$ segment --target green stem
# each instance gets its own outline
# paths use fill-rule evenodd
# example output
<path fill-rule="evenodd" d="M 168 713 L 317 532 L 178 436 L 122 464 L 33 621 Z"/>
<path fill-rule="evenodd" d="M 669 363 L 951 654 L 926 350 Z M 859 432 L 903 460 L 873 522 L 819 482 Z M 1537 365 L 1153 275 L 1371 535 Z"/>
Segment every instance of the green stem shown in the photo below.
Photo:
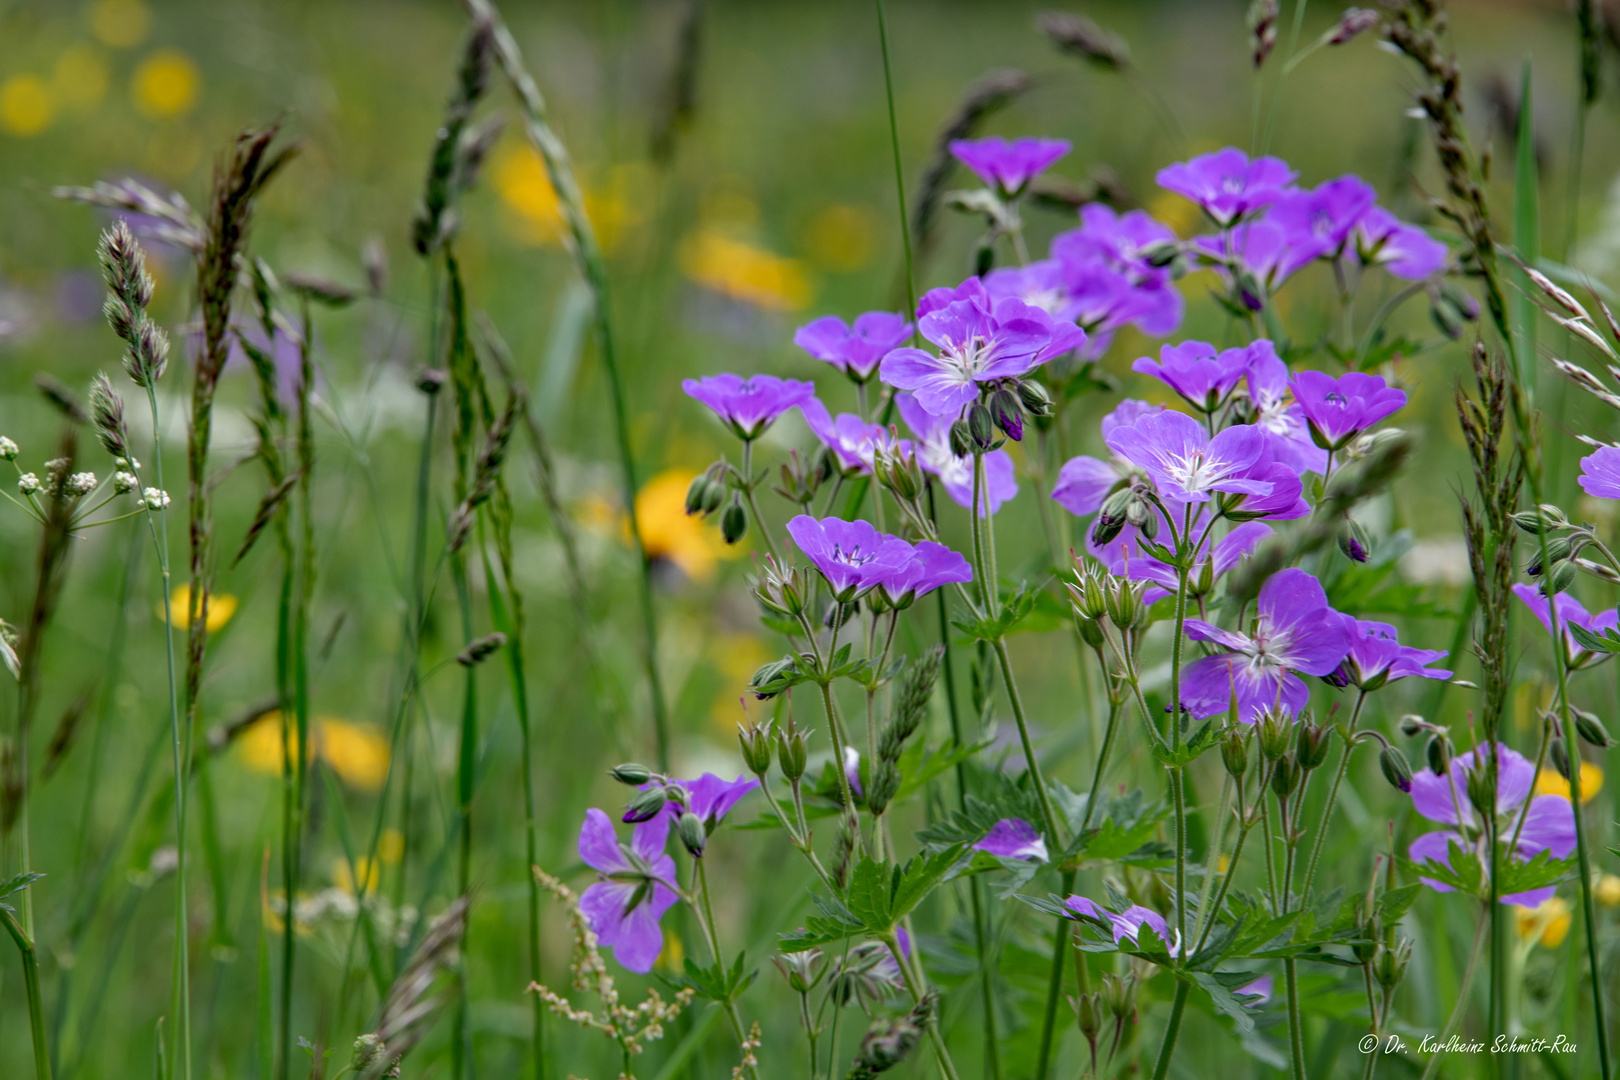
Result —
<path fill-rule="evenodd" d="M 1470 951 L 1454 1008 L 1438 1040 L 1439 1044 L 1444 1044 L 1454 1032 L 1466 1008 L 1469 993 L 1484 939 L 1487 920 L 1483 913 L 1477 922 Z M 1442 1052 L 1437 1050 L 1429 1059 L 1419 1080 L 1428 1080 L 1443 1056 Z"/>
<path fill-rule="evenodd" d="M 697 909 L 700 917 L 699 921 L 712 957 L 717 966 L 724 968 L 724 963 L 718 944 L 718 937 L 711 905 L 705 865 L 701 856 L 694 856 L 700 892 L 701 904 Z M 747 1034 L 734 1000 L 728 999 L 723 1003 L 738 1043 L 746 1042 Z M 748 1076 L 758 1078 L 757 1066 L 747 1066 Z"/>
<path fill-rule="evenodd" d="M 1059 822 L 1031 740 L 1019 689 L 1014 677 L 1009 651 L 1004 638 L 998 638 L 993 645 L 1019 733 L 1020 740 L 1041 809 L 1047 837 L 1054 848 L 1062 843 L 1062 834 L 1059 829 Z"/>
<path fill-rule="evenodd" d="M 779 560 L 778 552 L 765 519 L 760 510 L 755 496 L 752 466 L 752 440 L 744 439 L 743 443 L 741 471 L 744 497 L 769 554 L 773 560 Z"/>
<path fill-rule="evenodd" d="M 1060 915 L 1055 921 L 1052 949 L 1053 953 L 1043 1017 L 1041 1040 L 1035 1075 L 1036 1080 L 1045 1080 L 1049 1069 L 1053 1037 L 1056 1025 L 1057 1006 L 1062 994 L 1066 957 L 1073 920 Z M 1062 875 L 1061 894 L 1066 897 L 1073 891 L 1076 874 L 1075 870 L 1065 870 Z"/>
<path fill-rule="evenodd" d="M 930 1016 L 926 1026 L 929 1039 L 936 1053 L 942 1075 L 948 1080 L 959 1080 L 958 1074 L 939 1029 L 937 1011 Z M 882 936 L 884 941 L 899 962 L 898 966 L 908 992 L 914 1004 L 922 1002 L 923 992 L 910 966 L 902 959 L 904 955 L 896 934 L 892 931 Z"/>
<path fill-rule="evenodd" d="M 1171 1015 L 1168 1022 L 1164 1039 L 1154 1069 L 1153 1080 L 1163 1080 L 1167 1074 L 1190 988 L 1190 983 L 1178 977 L 1175 996 L 1173 1000 Z"/>
<path fill-rule="evenodd" d="M 10 911 L 0 909 L 0 917 L 18 948 L 24 977 L 25 993 L 27 998 L 36 1080 L 49 1080 L 52 1076 L 35 943 L 18 923 Z"/>
<path fill-rule="evenodd" d="M 887 33 L 884 0 L 875 0 L 881 48 L 894 169 L 906 276 L 905 285 L 908 317 L 916 311 L 913 254 L 906 205 L 906 196 L 898 131 L 890 54 Z M 917 343 L 917 330 L 913 330 L 913 344 Z"/>
<path fill-rule="evenodd" d="M 1359 694 L 1349 722 L 1347 735 L 1351 738 L 1346 743 L 1327 797 L 1316 832 L 1299 895 L 1302 905 L 1307 902 L 1338 793 L 1355 746 L 1353 738 L 1368 692 L 1362 689 Z"/>

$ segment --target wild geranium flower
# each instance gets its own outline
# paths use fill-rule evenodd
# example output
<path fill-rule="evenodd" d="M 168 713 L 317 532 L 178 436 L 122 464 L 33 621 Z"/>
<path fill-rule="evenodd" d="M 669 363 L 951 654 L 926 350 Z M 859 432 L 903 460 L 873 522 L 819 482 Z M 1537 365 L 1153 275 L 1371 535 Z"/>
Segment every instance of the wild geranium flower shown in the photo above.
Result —
<path fill-rule="evenodd" d="M 910 558 L 886 573 L 879 586 L 879 591 L 890 606 L 900 609 L 910 606 L 914 601 L 946 584 L 971 582 L 973 577 L 972 567 L 963 556 L 944 545 L 933 541 L 921 541 L 914 546 Z"/>
<path fill-rule="evenodd" d="M 671 780 L 686 792 L 688 807 L 710 830 L 748 794 L 759 786 L 756 780 L 742 776 L 729 782 L 714 773 L 706 773 L 695 780 Z M 679 805 L 672 800 L 666 805 L 672 817 L 678 817 L 681 811 Z"/>
<path fill-rule="evenodd" d="M 797 546 L 812 562 L 827 582 L 835 600 L 846 603 L 869 591 L 903 570 L 914 555 L 912 546 L 899 538 L 879 532 L 865 520 L 847 521 L 834 517 L 818 520 L 808 515 L 799 515 L 788 522 L 786 529 Z"/>
<path fill-rule="evenodd" d="M 1162 346 L 1160 354 L 1161 360 L 1157 362 L 1148 357 L 1140 357 L 1133 365 L 1133 371 L 1160 379 L 1199 412 L 1212 413 L 1220 407 L 1249 371 L 1253 355 L 1253 346 L 1217 351 L 1212 345 L 1197 341 L 1187 341 L 1180 344 Z"/>
<path fill-rule="evenodd" d="M 1114 429 L 1104 440 L 1111 450 L 1149 474 L 1161 496 L 1183 503 L 1209 501 L 1214 492 L 1265 496 L 1273 490 L 1273 483 L 1251 479 L 1248 471 L 1260 461 L 1266 449 L 1266 437 L 1256 426 L 1241 425 L 1225 428 L 1211 438 L 1204 426 L 1185 414 L 1168 410 L 1140 417 L 1132 426 Z"/>
<path fill-rule="evenodd" d="M 1033 826 L 1020 818 L 1006 818 L 998 821 L 981 840 L 971 845 L 973 849 L 983 851 L 996 857 L 1015 859 L 1032 859 L 1042 862 L 1048 861 L 1049 855 L 1045 841 Z"/>
<path fill-rule="evenodd" d="M 1512 585 L 1512 591 L 1527 607 L 1548 633 L 1562 638 L 1569 668 L 1584 667 L 1607 658 L 1609 654 L 1588 652 L 1576 640 L 1569 630 L 1571 624 L 1595 634 L 1602 635 L 1607 631 L 1620 630 L 1620 609 L 1612 608 L 1595 614 L 1591 613 L 1574 597 L 1566 591 L 1556 593 L 1554 599 L 1560 633 L 1555 633 L 1550 620 L 1548 600 L 1536 587 L 1518 583 Z"/>
<path fill-rule="evenodd" d="M 1576 848 L 1575 824 L 1570 800 L 1557 795 L 1541 795 L 1531 798 L 1520 829 L 1519 811 L 1531 794 L 1536 772 L 1532 763 L 1522 755 L 1500 743 L 1482 745 L 1453 758 L 1447 776 L 1442 777 L 1425 768 L 1414 775 L 1410 792 L 1415 809 L 1428 820 L 1455 827 L 1418 836 L 1409 847 L 1409 855 L 1416 864 L 1432 861 L 1451 868 L 1450 851 L 1452 844 L 1479 859 L 1488 874 L 1489 861 L 1482 821 L 1468 797 L 1468 778 L 1471 771 L 1488 769 L 1491 745 L 1498 752 L 1496 810 L 1500 837 L 1510 838 L 1518 831 L 1518 843 L 1511 855 L 1519 861 L 1528 861 L 1543 851 L 1550 851 L 1553 858 L 1564 859 Z M 1501 896 L 1500 903 L 1535 907 L 1556 893 L 1555 885 Z M 1422 875 L 1419 880 L 1441 892 L 1455 891 L 1453 887 Z"/>
<path fill-rule="evenodd" d="M 1233 146 L 1160 169 L 1156 179 L 1159 186 L 1197 203 L 1219 225 L 1224 227 L 1246 214 L 1272 203 L 1284 193 L 1298 175 L 1280 159 L 1268 156 L 1252 159 Z"/>
<path fill-rule="evenodd" d="M 947 494 L 958 505 L 972 510 L 974 491 L 974 464 L 972 456 L 957 456 L 951 448 L 949 434 L 952 418 L 930 413 L 920 405 L 912 394 L 901 392 L 894 398 L 901 416 L 916 438 L 912 448 L 922 469 L 939 479 Z M 996 513 L 1004 503 L 1015 497 L 1018 491 L 1013 460 L 1004 448 L 984 454 L 984 475 L 978 512 L 981 517 Z"/>
<path fill-rule="evenodd" d="M 1227 517 L 1235 521 L 1276 520 L 1293 520 L 1310 514 L 1310 505 L 1302 498 L 1303 482 L 1294 468 L 1271 459 L 1271 447 L 1268 443 L 1260 461 L 1249 471 L 1249 478 L 1254 481 L 1271 485 L 1271 490 L 1265 494 L 1226 496 L 1219 500 L 1222 511 Z"/>
<path fill-rule="evenodd" d="M 1082 454 L 1072 458 L 1062 466 L 1051 494 L 1053 499 L 1076 516 L 1086 516 L 1098 511 L 1109 493 L 1123 480 L 1138 470 L 1127 460 L 1115 454 L 1109 462 Z M 1143 416 L 1163 411 L 1163 406 L 1127 398 L 1102 418 L 1100 427 L 1104 440 L 1116 429 L 1130 426 Z"/>
<path fill-rule="evenodd" d="M 1140 937 L 1143 926 L 1152 930 L 1165 945 L 1169 955 L 1173 958 L 1179 954 L 1181 944 L 1178 935 L 1173 938 L 1163 916 L 1152 909 L 1133 904 L 1122 913 L 1111 912 L 1086 898 L 1071 894 L 1065 901 L 1065 905 L 1075 918 L 1086 918 L 1111 929 L 1115 944 L 1129 937 L 1134 947 L 1142 948 Z"/>
<path fill-rule="evenodd" d="M 1291 384 L 1294 396 L 1306 417 L 1313 441 L 1319 446 L 1330 451 L 1341 449 L 1362 432 L 1402 408 L 1407 402 L 1406 392 L 1389 386 L 1382 377 L 1354 371 L 1336 378 L 1320 371 L 1307 370 L 1296 373 Z"/>
<path fill-rule="evenodd" d="M 1290 274 L 1284 270 L 1289 251 L 1287 234 L 1283 228 L 1264 218 L 1244 222 L 1218 234 L 1195 237 L 1192 243 L 1193 249 L 1214 265 L 1235 301 L 1253 312 L 1265 309 L 1268 295 L 1278 289 Z"/>
<path fill-rule="evenodd" d="M 949 144 L 950 153 L 988 185 L 1007 199 L 1021 194 L 1031 180 L 1070 151 L 1072 145 L 1068 140 L 1045 138 L 1020 138 L 1009 141 L 998 136 L 976 140 L 952 140 Z"/>
<path fill-rule="evenodd" d="M 877 451 L 889 448 L 892 442 L 889 430 L 880 424 L 867 423 L 858 415 L 844 412 L 834 418 L 819 399 L 813 398 L 799 406 L 807 425 L 816 437 L 833 455 L 842 473 L 871 473 Z"/>
<path fill-rule="evenodd" d="M 1048 313 L 1014 298 L 992 299 L 978 278 L 971 278 L 956 290 L 932 290 L 919 305 L 918 329 L 939 351 L 937 356 L 916 348 L 900 347 L 887 354 L 879 366 L 882 380 L 899 389 L 912 391 L 925 411 L 954 419 L 980 395 L 979 383 L 1019 377 L 1047 360 L 1063 354 L 1081 345 L 1086 335 L 1079 327 L 1054 321 Z"/>
<path fill-rule="evenodd" d="M 760 374 L 745 380 L 736 374 L 726 373 L 695 380 L 685 379 L 681 385 L 687 395 L 706 405 L 742 439 L 751 440 L 759 436 L 782 414 L 813 399 L 816 390 L 812 383 Z"/>
<path fill-rule="evenodd" d="M 601 945 L 611 947 L 618 962 L 631 971 L 643 974 L 651 970 L 663 948 L 663 936 L 659 923 L 664 913 L 676 902 L 674 862 L 665 851 L 671 817 L 660 814 L 635 826 L 629 847 L 620 844 L 606 812 L 591 807 L 580 830 L 578 850 L 581 860 L 601 874 L 603 879 L 585 889 L 578 904 Z"/>
<path fill-rule="evenodd" d="M 1050 246 L 1051 257 L 1058 265 L 1068 304 L 1056 313 L 1086 327 L 1095 336 L 1107 337 L 1118 327 L 1133 323 L 1146 334 L 1157 336 L 1172 334 L 1183 318 L 1184 302 L 1167 269 L 1149 264 L 1142 253 L 1151 246 L 1174 242 L 1176 233 L 1139 209 L 1122 215 L 1098 202 L 1081 208 L 1081 227 L 1054 236 Z"/>
<path fill-rule="evenodd" d="M 1620 447 L 1604 446 L 1596 449 L 1594 453 L 1581 459 L 1581 472 L 1578 483 L 1587 494 L 1600 498 L 1611 499 L 1620 499 Z"/>
<path fill-rule="evenodd" d="M 852 325 L 833 315 L 822 316 L 796 329 L 794 343 L 813 357 L 832 365 L 856 382 L 866 382 L 873 375 L 884 355 L 904 342 L 911 332 L 911 324 L 901 315 L 882 310 L 859 315 Z"/>
<path fill-rule="evenodd" d="M 1327 452 L 1315 444 L 1310 435 L 1303 410 L 1290 400 L 1289 371 L 1269 340 L 1259 339 L 1251 347 L 1251 360 L 1246 382 L 1254 413 L 1253 422 L 1268 434 L 1273 459 L 1290 467 L 1297 473 L 1325 471 L 1328 459 Z"/>
<path fill-rule="evenodd" d="M 1407 280 L 1422 280 L 1438 272 L 1445 265 L 1449 252 L 1445 244 L 1431 236 L 1421 227 L 1403 222 L 1383 208 L 1373 207 L 1363 215 L 1356 228 L 1356 248 L 1358 256 L 1365 265 L 1380 265 L 1392 276 Z"/>
<path fill-rule="evenodd" d="M 1376 194 L 1373 188 L 1357 176 L 1348 175 L 1325 182 L 1314 189 L 1289 192 L 1281 196 L 1267 212 L 1266 219 L 1283 229 L 1287 239 L 1287 253 L 1282 260 L 1282 272 L 1288 276 L 1318 258 L 1335 258 L 1340 255 L 1362 218 L 1375 204 Z"/>
<path fill-rule="evenodd" d="M 1255 617 L 1248 633 L 1226 630 L 1199 619 L 1188 619 L 1185 624 L 1188 637 L 1217 644 L 1230 652 L 1201 658 L 1184 668 L 1181 677 L 1181 700 L 1196 719 L 1227 713 L 1235 694 L 1241 722 L 1253 724 L 1263 710 L 1279 705 L 1292 714 L 1307 705 L 1310 691 L 1299 675 L 1324 676 L 1335 670 L 1346 656 L 1351 644 L 1346 618 L 1330 608 L 1320 581 L 1302 569 L 1288 568 L 1270 577 L 1260 589 Z"/>
<path fill-rule="evenodd" d="M 1426 666 L 1448 656 L 1446 651 L 1428 650 L 1399 644 L 1397 628 L 1389 624 L 1373 621 L 1351 620 L 1349 652 L 1341 665 L 1325 679 L 1331 684 L 1340 687 L 1352 685 L 1366 691 L 1376 690 L 1389 682 L 1411 676 L 1443 680 L 1452 677 L 1452 671 Z"/>

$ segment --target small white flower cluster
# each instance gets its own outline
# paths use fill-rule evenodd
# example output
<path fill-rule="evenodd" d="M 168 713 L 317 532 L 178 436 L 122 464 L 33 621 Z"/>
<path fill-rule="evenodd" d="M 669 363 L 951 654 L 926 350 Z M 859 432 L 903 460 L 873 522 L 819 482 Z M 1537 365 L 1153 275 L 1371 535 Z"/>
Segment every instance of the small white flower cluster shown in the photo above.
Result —
<path fill-rule="evenodd" d="M 170 497 L 164 490 L 148 487 L 144 489 L 143 499 L 148 509 L 153 511 L 165 509 L 170 505 Z"/>
<path fill-rule="evenodd" d="M 18 445 L 11 439 L 0 435 L 0 460 L 10 461 L 15 459 L 18 455 L 19 451 Z"/>
<path fill-rule="evenodd" d="M 119 457 L 114 459 L 114 464 L 117 469 L 138 472 L 141 466 L 139 461 L 131 456 L 127 458 Z"/>
<path fill-rule="evenodd" d="M 117 494 L 126 494 L 136 489 L 138 485 L 138 478 L 132 473 L 120 471 L 115 474 L 114 481 L 114 487 Z"/>
<path fill-rule="evenodd" d="M 22 475 L 18 481 L 18 489 L 22 494 L 27 495 L 37 492 L 41 488 L 41 483 L 36 474 L 29 472 Z"/>
<path fill-rule="evenodd" d="M 72 474 L 67 483 L 67 490 L 70 494 L 80 497 L 87 495 L 94 491 L 98 484 L 97 476 L 92 472 L 81 472 Z"/>

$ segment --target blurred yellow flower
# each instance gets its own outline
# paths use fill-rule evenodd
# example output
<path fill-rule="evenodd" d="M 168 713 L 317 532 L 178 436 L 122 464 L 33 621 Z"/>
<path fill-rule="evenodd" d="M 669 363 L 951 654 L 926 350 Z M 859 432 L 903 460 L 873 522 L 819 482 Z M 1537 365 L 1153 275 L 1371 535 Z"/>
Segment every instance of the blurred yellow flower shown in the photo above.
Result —
<path fill-rule="evenodd" d="M 92 45 L 76 44 L 67 48 L 58 59 L 53 74 L 52 93 L 66 108 L 87 113 L 100 103 L 106 92 L 109 82 L 109 70 L 106 55 Z"/>
<path fill-rule="evenodd" d="M 1171 228 L 1179 236 L 1185 238 L 1197 230 L 1202 221 L 1198 207 L 1183 197 L 1167 191 L 1161 191 L 1148 201 L 1145 208 L 1149 215 Z"/>
<path fill-rule="evenodd" d="M 689 578 L 699 581 L 709 580 L 714 575 L 716 560 L 724 558 L 735 558 L 741 553 L 739 549 L 725 544 L 715 524 L 685 513 L 685 500 L 688 487 L 697 474 L 691 470 L 677 468 L 667 470 L 651 478 L 637 494 L 636 511 L 647 556 L 653 559 L 665 559 L 673 563 Z M 628 520 L 621 520 L 621 533 L 628 537 Z"/>
<path fill-rule="evenodd" d="M 379 838 L 378 852 L 380 861 L 385 865 L 396 865 L 403 856 L 404 848 L 404 835 L 396 828 L 386 828 Z"/>
<path fill-rule="evenodd" d="M 687 236 L 681 247 L 681 265 L 687 276 L 696 283 L 730 298 L 772 310 L 797 312 L 809 304 L 812 290 L 803 262 L 796 259 L 780 256 L 732 238 L 713 228 L 702 227 Z"/>
<path fill-rule="evenodd" d="M 136 68 L 131 87 L 135 105 L 142 114 L 154 119 L 175 118 L 191 110 L 197 99 L 200 86 L 200 74 L 194 62 L 184 54 L 174 50 L 165 49 L 153 52 Z"/>
<path fill-rule="evenodd" d="M 723 632 L 713 637 L 710 657 L 721 677 L 722 685 L 711 709 L 711 718 L 716 728 L 723 736 L 734 738 L 744 715 L 739 706 L 739 698 L 758 669 L 779 655 L 770 653 L 757 635 L 749 633 Z"/>
<path fill-rule="evenodd" d="M 815 214 L 806 225 L 804 240 L 807 253 L 815 263 L 833 272 L 844 273 L 856 271 L 867 265 L 874 251 L 874 238 L 879 227 L 877 216 L 868 206 L 839 204 L 826 207 Z"/>
<path fill-rule="evenodd" d="M 565 227 L 557 197 L 540 156 L 531 146 L 508 146 L 497 154 L 491 168 L 493 186 L 505 205 L 519 220 L 524 242 L 540 246 L 558 245 L 562 242 Z M 620 166 L 614 168 L 608 191 L 600 192 L 588 189 L 583 192 L 586 214 L 603 249 L 610 252 L 616 245 L 633 217 L 627 189 L 634 183 L 634 167 Z"/>
<path fill-rule="evenodd" d="M 307 751 L 311 759 L 319 755 L 347 785 L 362 791 L 371 792 L 380 789 L 388 772 L 391 751 L 387 738 L 374 727 L 318 716 L 312 722 Z M 243 764 L 254 771 L 281 776 L 287 757 L 295 752 L 296 734 L 290 724 L 283 747 L 280 712 L 272 711 L 251 725 L 237 740 Z M 383 862 L 390 862 L 389 851 L 403 848 L 390 849 L 386 834 L 379 853 Z"/>
<path fill-rule="evenodd" d="M 236 612 L 238 605 L 237 598 L 230 594 L 210 594 L 205 628 L 211 633 L 216 632 L 225 626 Z M 190 629 L 190 592 L 189 585 L 182 584 L 171 591 L 170 606 L 176 627 Z M 157 609 L 158 618 L 163 618 L 164 613 L 161 604 Z"/>
<path fill-rule="evenodd" d="M 1227 854 L 1223 853 L 1219 855 L 1217 862 L 1217 873 L 1221 875 L 1227 874 L 1230 868 L 1230 858 Z"/>
<path fill-rule="evenodd" d="M 1568 799 L 1571 791 L 1570 782 L 1563 778 L 1555 769 L 1543 768 L 1538 775 L 1535 787 L 1535 795 L 1556 795 Z M 1597 765 L 1582 761 L 1581 766 L 1581 801 L 1583 805 L 1590 802 L 1602 788 L 1604 778 L 1602 769 Z"/>
<path fill-rule="evenodd" d="M 140 0 L 97 0 L 90 9 L 89 22 L 92 33 L 106 45 L 116 48 L 126 48 L 134 46 L 145 40 L 150 28 L 151 17 L 149 9 Z"/>
<path fill-rule="evenodd" d="M 10 76 L 0 87 L 0 128 L 9 134 L 22 137 L 37 135 L 49 127 L 55 117 L 56 107 L 48 86 L 41 78 L 31 74 Z"/>
<path fill-rule="evenodd" d="M 1516 927 L 1520 938 L 1531 943 L 1538 943 L 1547 948 L 1555 948 L 1564 941 L 1572 925 L 1572 917 L 1570 905 L 1560 897 L 1553 896 L 1534 909 L 1515 905 Z"/>
<path fill-rule="evenodd" d="M 1594 875 L 1593 894 L 1599 904 L 1606 907 L 1615 907 L 1620 906 L 1620 876 L 1609 874 Z"/>
<path fill-rule="evenodd" d="M 665 929 L 665 939 L 663 948 L 656 962 L 657 966 L 661 969 L 669 972 L 679 974 L 684 972 L 684 946 L 678 934 L 672 929 Z"/>
<path fill-rule="evenodd" d="M 349 861 L 343 857 L 333 858 L 331 866 L 331 875 L 334 886 L 352 896 L 357 894 L 356 879 L 363 881 L 366 893 L 376 893 L 380 883 L 380 868 L 364 856 L 359 856 L 355 861 L 355 866 L 351 869 Z"/>

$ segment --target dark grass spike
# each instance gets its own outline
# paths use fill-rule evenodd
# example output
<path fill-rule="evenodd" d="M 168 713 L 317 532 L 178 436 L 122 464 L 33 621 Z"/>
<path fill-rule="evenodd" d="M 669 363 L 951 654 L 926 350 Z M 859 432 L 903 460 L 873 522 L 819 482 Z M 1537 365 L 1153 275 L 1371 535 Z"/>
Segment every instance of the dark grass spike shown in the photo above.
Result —
<path fill-rule="evenodd" d="M 683 0 L 678 18 L 674 52 L 668 77 L 665 83 L 650 143 L 653 159 L 660 164 L 666 164 L 672 159 L 678 135 L 690 126 L 697 105 L 697 85 L 702 55 L 703 0 Z"/>
<path fill-rule="evenodd" d="M 64 417 L 74 424 L 82 426 L 91 426 L 91 417 L 80 404 L 75 393 L 62 381 L 50 373 L 41 371 L 36 373 L 33 380 L 35 387 L 44 399 Z"/>

